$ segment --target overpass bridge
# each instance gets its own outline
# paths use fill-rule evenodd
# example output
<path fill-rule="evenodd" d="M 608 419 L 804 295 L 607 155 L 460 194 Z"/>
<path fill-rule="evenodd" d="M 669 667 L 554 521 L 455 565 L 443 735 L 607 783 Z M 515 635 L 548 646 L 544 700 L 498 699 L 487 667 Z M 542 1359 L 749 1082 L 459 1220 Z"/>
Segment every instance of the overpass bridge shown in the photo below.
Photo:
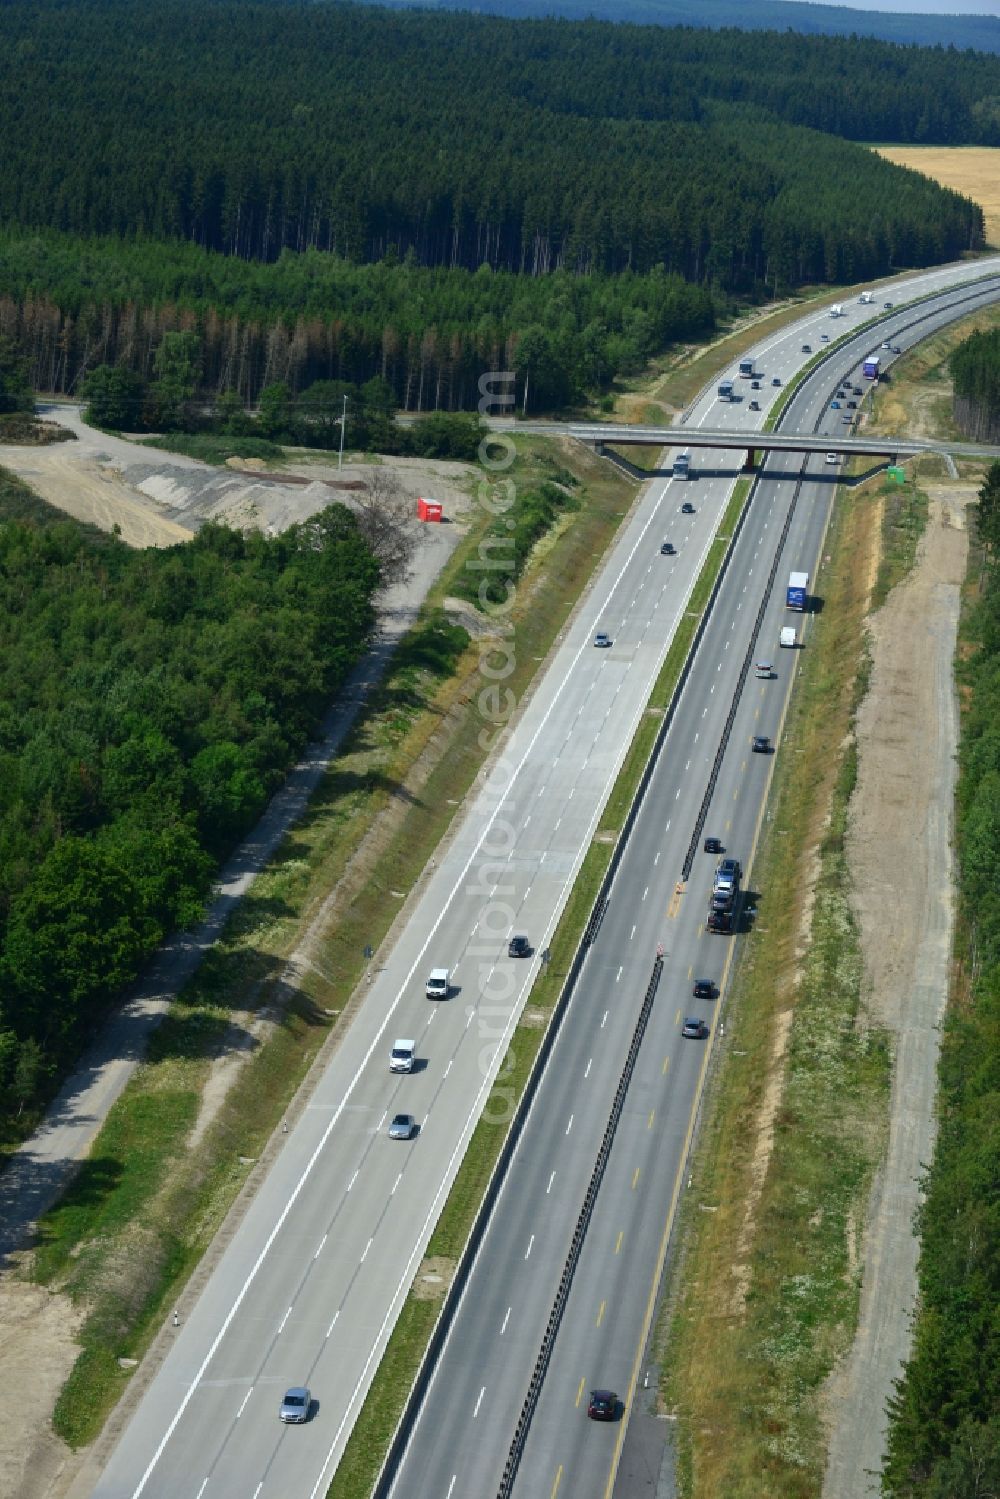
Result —
<path fill-rule="evenodd" d="M 881 457 L 894 462 L 931 453 L 947 458 L 1000 458 L 1000 447 L 941 439 L 922 440 L 878 434 L 853 435 L 777 432 L 741 432 L 720 429 L 646 426 L 595 423 L 591 424 L 572 424 L 562 430 L 601 453 L 605 448 L 631 445 L 677 447 L 690 451 L 698 448 L 735 450 L 744 453 L 743 469 L 747 471 L 755 469 L 757 452 L 825 453 L 834 450 L 846 457 Z"/>

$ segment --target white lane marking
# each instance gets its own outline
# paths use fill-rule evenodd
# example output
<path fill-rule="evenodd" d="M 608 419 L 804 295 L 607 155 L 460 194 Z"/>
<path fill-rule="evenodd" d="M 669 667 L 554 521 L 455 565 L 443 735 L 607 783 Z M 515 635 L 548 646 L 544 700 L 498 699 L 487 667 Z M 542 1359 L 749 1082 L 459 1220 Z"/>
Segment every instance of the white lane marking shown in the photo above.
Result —
<path fill-rule="evenodd" d="M 642 899 L 644 902 L 648 895 L 648 891 L 649 887 L 648 886 L 644 888 L 644 890 Z"/>
<path fill-rule="evenodd" d="M 623 970 L 623 965 L 619 967 L 616 977 L 616 982 L 620 982 L 621 977 Z"/>
<path fill-rule="evenodd" d="M 703 718 L 708 715 L 707 714 L 707 705 L 703 710 L 702 718 L 703 716 Z"/>
<path fill-rule="evenodd" d="M 359 1175 L 359 1169 L 356 1169 L 353 1174 L 348 1184 L 346 1191 L 349 1193 L 353 1187 Z M 380 1126 L 384 1122 L 385 1114 L 380 1122 Z"/>
<path fill-rule="evenodd" d="M 259 1499 L 259 1495 L 260 1495 L 263 1488 L 263 1480 L 257 1486 L 254 1492 L 253 1499 Z"/>
<path fill-rule="evenodd" d="M 601 1023 L 602 1030 L 605 1027 L 609 1012 L 606 1010 L 603 1015 Z"/>
<path fill-rule="evenodd" d="M 523 825 L 525 829 L 530 822 L 532 817 L 528 814 Z"/>
<path fill-rule="evenodd" d="M 574 792 L 574 788 L 570 788 L 568 793 L 567 800 L 572 799 Z"/>
<path fill-rule="evenodd" d="M 511 1307 L 508 1307 L 500 1331 L 500 1336 L 504 1335 L 508 1323 L 511 1312 Z"/>
<path fill-rule="evenodd" d="M 452 1057 L 448 1062 L 445 1069 L 444 1073 L 444 1077 L 447 1078 L 452 1068 L 454 1059 Z"/>
<path fill-rule="evenodd" d="M 378 1124 L 377 1129 L 381 1130 L 386 1120 L 388 1111 L 386 1110 L 381 1117 Z"/>
<path fill-rule="evenodd" d="M 472 1022 L 475 1017 L 475 1009 L 470 1009 L 466 1025 L 467 1030 L 472 1023 Z"/>
<path fill-rule="evenodd" d="M 529 1241 L 524 1257 L 525 1261 L 529 1257 L 534 1241 L 534 1234 L 532 1234 Z"/>
<path fill-rule="evenodd" d="M 332 1333 L 340 1314 L 340 1309 L 338 1308 L 327 1330 L 326 1338 L 329 1338 Z"/>
<path fill-rule="evenodd" d="M 243 1412 L 252 1394 L 253 1387 L 251 1386 L 248 1390 L 237 1412 L 236 1419 L 239 1419 Z"/>
<path fill-rule="evenodd" d="M 370 1237 L 360 1258 L 359 1263 L 364 1263 L 368 1253 L 373 1243 L 373 1238 Z"/>
<path fill-rule="evenodd" d="M 557 832 L 562 820 L 561 816 L 554 825 L 553 832 Z"/>
<path fill-rule="evenodd" d="M 482 1387 L 473 1412 L 473 1420 L 478 1416 L 479 1411 L 485 1392 L 485 1387 Z"/>
<path fill-rule="evenodd" d="M 395 1195 L 395 1193 L 402 1180 L 402 1173 L 399 1173 L 391 1190 L 390 1196 Z"/>
<path fill-rule="evenodd" d="M 325 1232 L 314 1254 L 314 1259 L 317 1259 L 322 1251 L 327 1241 L 328 1236 Z"/>
<path fill-rule="evenodd" d="M 660 856 L 660 851 L 657 852 L 654 858 L 654 868 L 658 864 Z"/>
<path fill-rule="evenodd" d="M 699 738 L 699 732 L 696 732 L 694 736 L 694 741 L 692 742 L 697 742 Z"/>
<path fill-rule="evenodd" d="M 685 773 L 689 768 L 691 763 L 690 758 L 686 761 L 685 766 Z"/>
<path fill-rule="evenodd" d="M 207 1475 L 198 1492 L 197 1499 L 201 1499 L 209 1480 Z M 258 1494 L 262 1485 L 258 1485 Z"/>
<path fill-rule="evenodd" d="M 277 1330 L 279 1334 L 282 1332 L 292 1311 L 292 1307 L 289 1306 Z"/>
<path fill-rule="evenodd" d="M 589 1077 L 592 1065 L 592 1057 L 588 1061 L 585 1071 L 584 1076 L 585 1079 Z"/>
<path fill-rule="evenodd" d="M 636 925 L 633 924 L 630 935 L 630 940 L 634 939 L 636 929 Z"/>
<path fill-rule="evenodd" d="M 546 1190 L 546 1195 L 549 1195 L 555 1178 L 556 1173 L 554 1169 L 550 1176 L 548 1184 Z"/>
<path fill-rule="evenodd" d="M 680 796 L 681 792 L 680 788 L 679 787 L 675 794 L 675 800 L 678 800 Z"/>
<path fill-rule="evenodd" d="M 446 1499 L 451 1499 L 452 1494 L 457 1480 L 457 1474 L 453 1474 L 446 1495 Z"/>
<path fill-rule="evenodd" d="M 434 1021 L 436 1017 L 437 1011 L 434 1009 L 432 1009 L 428 1018 L 427 1025 L 428 1029 Z"/>
<path fill-rule="evenodd" d="M 669 831 L 671 824 L 671 819 L 669 819 L 665 825 L 665 832 Z"/>
<path fill-rule="evenodd" d="M 574 1118 L 574 1115 L 571 1114 L 566 1128 L 565 1134 L 567 1137 L 571 1130 Z"/>

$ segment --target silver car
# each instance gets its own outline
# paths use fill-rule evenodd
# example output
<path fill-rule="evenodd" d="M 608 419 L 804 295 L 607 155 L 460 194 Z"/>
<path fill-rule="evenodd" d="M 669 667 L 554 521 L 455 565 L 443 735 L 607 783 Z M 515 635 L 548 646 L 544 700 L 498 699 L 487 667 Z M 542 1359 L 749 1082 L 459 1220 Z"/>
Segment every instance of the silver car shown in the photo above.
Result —
<path fill-rule="evenodd" d="M 279 1417 L 282 1422 L 290 1424 L 303 1424 L 308 1420 L 311 1407 L 311 1393 L 307 1387 L 291 1387 L 284 1395 L 279 1412 Z"/>
<path fill-rule="evenodd" d="M 417 1130 L 416 1120 L 412 1115 L 400 1113 L 394 1116 L 389 1126 L 388 1133 L 390 1139 L 399 1140 L 409 1140 L 413 1138 Z"/>

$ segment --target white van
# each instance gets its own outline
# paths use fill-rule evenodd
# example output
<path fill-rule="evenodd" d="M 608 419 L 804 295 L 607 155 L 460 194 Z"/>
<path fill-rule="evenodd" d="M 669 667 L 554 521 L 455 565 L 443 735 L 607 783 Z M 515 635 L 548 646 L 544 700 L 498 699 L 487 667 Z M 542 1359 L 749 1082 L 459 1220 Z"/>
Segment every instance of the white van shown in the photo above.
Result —
<path fill-rule="evenodd" d="M 426 982 L 425 989 L 426 996 L 430 999 L 447 999 L 450 991 L 450 977 L 449 970 L 445 968 L 432 969 Z"/>
<path fill-rule="evenodd" d="M 796 645 L 796 632 L 794 628 L 786 626 L 781 629 L 779 643 L 781 648 L 794 648 Z"/>
<path fill-rule="evenodd" d="M 395 1039 L 390 1056 L 389 1069 L 391 1073 L 409 1073 L 413 1071 L 415 1056 L 415 1040 L 407 1038 Z"/>

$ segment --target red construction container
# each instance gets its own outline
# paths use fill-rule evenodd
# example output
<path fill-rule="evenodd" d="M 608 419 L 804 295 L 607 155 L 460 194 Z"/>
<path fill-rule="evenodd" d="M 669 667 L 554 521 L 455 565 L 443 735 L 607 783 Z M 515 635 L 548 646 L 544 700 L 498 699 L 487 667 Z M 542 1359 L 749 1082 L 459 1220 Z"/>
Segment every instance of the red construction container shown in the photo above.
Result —
<path fill-rule="evenodd" d="M 423 498 L 419 498 L 417 502 L 417 513 L 419 520 L 431 522 L 440 522 L 442 518 L 442 504 L 434 500 Z"/>

